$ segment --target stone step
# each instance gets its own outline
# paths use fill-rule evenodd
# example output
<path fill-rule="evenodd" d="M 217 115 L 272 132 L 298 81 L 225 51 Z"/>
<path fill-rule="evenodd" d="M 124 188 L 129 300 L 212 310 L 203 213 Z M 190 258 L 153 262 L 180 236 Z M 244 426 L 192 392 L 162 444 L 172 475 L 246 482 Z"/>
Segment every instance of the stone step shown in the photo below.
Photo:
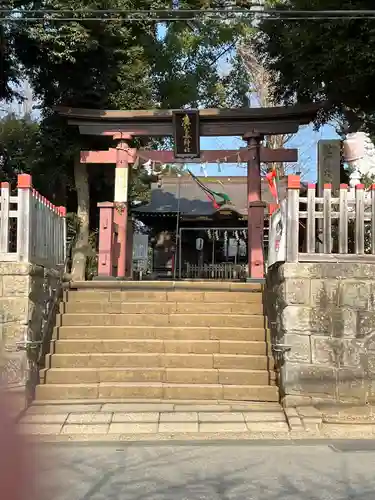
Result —
<path fill-rule="evenodd" d="M 263 315 L 264 313 L 262 302 L 251 302 L 247 303 L 243 302 L 225 302 L 207 303 L 203 301 L 199 302 L 127 302 L 113 301 L 109 302 L 89 301 L 80 301 L 74 302 L 61 303 L 60 310 L 61 313 L 85 313 L 126 314 L 171 314 L 175 313 L 184 314 L 207 314 L 208 312 L 212 314 L 232 314 Z"/>
<path fill-rule="evenodd" d="M 263 290 L 265 279 L 254 282 L 237 282 L 205 280 L 157 281 L 120 281 L 116 280 L 106 281 L 83 281 L 70 283 L 70 290 L 89 291 L 110 291 L 114 290 L 129 291 L 194 291 L 205 291 L 250 292 L 259 292 Z"/>
<path fill-rule="evenodd" d="M 51 414 L 80 413 L 89 412 L 93 413 L 104 412 L 106 413 L 111 412 L 141 413 L 150 412 L 187 412 L 192 411 L 221 413 L 237 411 L 246 412 L 255 412 L 262 415 L 266 412 L 272 412 L 272 414 L 279 412 L 284 412 L 279 402 L 253 402 L 230 400 L 202 400 L 170 399 L 166 401 L 160 398 L 154 399 L 150 398 L 146 400 L 133 398 L 129 399 L 104 399 L 94 398 L 83 401 L 71 399 L 67 400 L 41 400 L 43 399 L 34 400 L 26 412 L 29 414 Z M 272 416 L 270 420 L 275 419 Z"/>
<path fill-rule="evenodd" d="M 108 367 L 131 368 L 135 367 L 150 368 L 157 368 L 162 367 L 166 368 L 227 369 L 268 370 L 268 358 L 265 356 L 218 354 L 168 354 L 144 353 L 108 354 L 96 353 L 94 354 L 52 354 L 46 356 L 46 366 L 56 368 L 95 368 Z"/>
<path fill-rule="evenodd" d="M 216 353 L 229 354 L 258 355 L 267 355 L 267 344 L 263 341 L 250 342 L 244 341 L 194 340 L 172 340 L 140 339 L 124 340 L 107 339 L 103 340 L 60 340 L 54 341 L 53 349 L 55 354 L 96 353 L 180 353 L 210 354 Z"/>
<path fill-rule="evenodd" d="M 68 384 L 107 383 L 112 382 L 119 383 L 126 382 L 143 383 L 148 382 L 152 383 L 159 382 L 183 384 L 183 383 L 196 384 L 251 385 L 268 385 L 273 382 L 270 378 L 268 371 L 262 370 L 237 370 L 213 369 L 163 368 L 101 368 L 97 369 L 93 368 L 52 368 L 46 370 L 45 379 L 47 384 Z"/>
<path fill-rule="evenodd" d="M 131 302 L 172 302 L 176 303 L 202 302 L 214 304 L 219 302 L 252 303 L 262 303 L 263 299 L 263 294 L 259 291 L 251 293 L 231 291 L 206 291 L 202 290 L 198 291 L 190 290 L 186 291 L 154 291 L 150 290 L 118 291 L 92 291 L 81 290 L 77 291 L 71 291 L 67 292 L 67 299 L 68 303 L 79 302 L 122 302 L 126 303 Z"/>
<path fill-rule="evenodd" d="M 245 327 L 260 328 L 264 327 L 265 321 L 263 315 L 247 315 L 243 314 L 239 315 L 215 314 L 119 314 L 71 314 L 67 313 L 62 315 L 61 320 L 62 326 L 160 326 L 168 326 L 177 327 L 186 326 L 235 327 Z"/>
<path fill-rule="evenodd" d="M 276 386 L 255 386 L 208 384 L 209 385 L 196 384 L 139 383 L 112 383 L 74 384 L 45 384 L 36 386 L 36 400 L 84 400 L 107 399 L 153 399 L 176 400 L 219 400 L 242 401 L 264 401 L 275 402 L 279 401 L 278 390 Z"/>
<path fill-rule="evenodd" d="M 64 326 L 55 328 L 55 337 L 61 339 L 74 339 L 81 340 L 96 339 L 100 340 L 104 338 L 111 339 L 146 339 L 175 340 L 218 340 L 251 341 L 264 341 L 266 337 L 266 332 L 264 328 L 218 327 L 203 327 L 141 326 Z"/>

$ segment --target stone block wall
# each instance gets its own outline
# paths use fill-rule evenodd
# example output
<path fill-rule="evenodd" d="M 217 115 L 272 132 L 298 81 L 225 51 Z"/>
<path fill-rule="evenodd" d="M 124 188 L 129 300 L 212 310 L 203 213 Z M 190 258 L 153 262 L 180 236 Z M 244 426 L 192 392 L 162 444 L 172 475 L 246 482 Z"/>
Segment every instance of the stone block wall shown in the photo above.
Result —
<path fill-rule="evenodd" d="M 60 288 L 59 275 L 56 271 L 27 263 L 5 262 L 0 262 L 0 368 L 1 380 L 6 388 L 19 392 L 24 388 L 26 399 L 28 390 L 37 380 L 33 380 L 37 375 L 28 359 L 32 353 L 17 349 L 17 343 L 28 340 L 40 340 L 48 313 L 48 308 L 51 299 Z"/>
<path fill-rule="evenodd" d="M 267 278 L 266 297 L 268 318 L 271 331 L 272 343 L 290 347 L 279 364 L 279 374 L 281 394 L 285 405 L 312 404 L 329 401 L 366 403 L 375 401 L 375 266 L 370 264 L 352 263 L 287 263 L 271 267 Z"/>

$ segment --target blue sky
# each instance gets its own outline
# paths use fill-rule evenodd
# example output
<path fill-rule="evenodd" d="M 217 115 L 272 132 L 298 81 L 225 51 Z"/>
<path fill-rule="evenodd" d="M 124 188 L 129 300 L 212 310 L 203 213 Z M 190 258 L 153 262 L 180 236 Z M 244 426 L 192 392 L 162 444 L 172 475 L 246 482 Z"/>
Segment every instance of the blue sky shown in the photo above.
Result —
<path fill-rule="evenodd" d="M 333 126 L 329 125 L 321 127 L 319 131 L 315 131 L 313 126 L 302 126 L 295 136 L 294 135 L 285 147 L 294 148 L 298 149 L 298 163 L 295 167 L 295 171 L 301 170 L 304 181 L 315 182 L 317 178 L 317 148 L 318 140 L 323 139 L 334 139 L 338 137 Z M 246 145 L 239 137 L 219 137 L 213 138 L 203 137 L 201 140 L 201 150 L 237 149 Z M 220 172 L 217 164 L 209 164 L 205 166 L 205 174 L 212 176 L 237 176 L 246 174 L 245 165 L 229 164 L 220 164 Z M 218 60 L 218 69 L 219 73 L 227 73 L 230 68 L 230 59 L 234 54 L 235 48 Z M 204 172 L 200 164 L 194 165 L 190 164 L 189 167 L 195 175 L 202 175 Z M 166 28 L 164 24 L 160 24 L 158 28 L 158 36 L 161 40 L 166 34 Z M 218 152 L 218 158 L 222 157 Z"/>
<path fill-rule="evenodd" d="M 294 148 L 298 149 L 298 154 L 299 160 L 296 166 L 296 171 L 301 170 L 303 173 L 303 180 L 311 182 L 315 182 L 317 177 L 317 145 L 319 140 L 324 139 L 336 139 L 338 137 L 333 126 L 329 125 L 323 126 L 316 132 L 311 124 L 310 126 L 302 126 L 295 136 L 294 135 L 285 147 Z M 213 138 L 203 137 L 201 140 L 201 150 L 237 149 L 246 145 L 240 138 L 232 137 L 219 137 Z M 217 164 L 208 164 L 206 168 L 207 175 L 235 176 L 242 175 L 246 175 L 245 165 L 232 164 L 221 164 L 221 172 L 218 172 L 218 168 Z M 202 170 L 200 165 L 191 165 L 190 167 L 194 174 L 202 175 Z M 222 157 L 218 151 L 218 158 Z"/>
<path fill-rule="evenodd" d="M 334 139 L 338 138 L 333 125 L 326 125 L 315 131 L 312 125 L 301 127 L 298 133 L 293 136 L 285 147 L 294 148 L 298 149 L 298 156 L 299 160 L 295 167 L 295 171 L 300 170 L 303 174 L 303 181 L 315 182 L 317 177 L 317 147 L 319 139 Z M 232 149 L 237 150 L 242 147 L 245 147 L 245 143 L 238 137 L 201 137 L 201 150 L 218 150 L 218 158 L 222 158 L 220 150 Z M 220 173 L 217 164 L 208 164 L 205 169 L 208 176 L 237 176 L 246 175 L 246 169 L 244 164 L 238 165 L 233 158 L 234 164 L 220 164 Z M 197 175 L 203 175 L 201 165 L 197 165 L 189 165 L 189 168 Z M 13 102 L 12 110 L 18 114 L 23 114 L 22 107 Z M 38 119 L 39 112 L 34 112 L 34 117 Z M 5 114 L 5 110 L 0 116 Z"/>
<path fill-rule="evenodd" d="M 315 182 L 317 177 L 317 144 L 320 139 L 334 139 L 338 137 L 333 126 L 329 125 L 323 126 L 316 132 L 311 124 L 310 126 L 302 126 L 298 133 L 294 135 L 285 147 L 294 148 L 298 149 L 298 162 L 295 166 L 295 171 L 301 171 L 303 180 L 313 182 Z M 201 150 L 220 150 L 231 149 L 236 150 L 246 145 L 239 137 L 201 137 Z M 235 176 L 242 175 L 246 175 L 246 165 L 231 164 L 221 164 L 218 172 L 218 164 L 208 164 L 205 168 L 207 175 Z M 218 67 L 219 73 L 228 71 L 228 53 L 218 61 Z M 191 165 L 190 163 L 189 167 L 196 175 L 203 174 L 202 165 Z M 160 24 L 158 30 L 158 37 L 163 38 L 166 32 L 165 26 Z M 17 105 L 15 105 L 15 111 L 22 111 L 17 109 Z M 222 157 L 218 151 L 218 158 Z M 294 164 L 288 167 L 294 168 Z M 39 113 L 34 116 L 37 118 Z M 29 94 L 32 91 L 28 90 Z"/>

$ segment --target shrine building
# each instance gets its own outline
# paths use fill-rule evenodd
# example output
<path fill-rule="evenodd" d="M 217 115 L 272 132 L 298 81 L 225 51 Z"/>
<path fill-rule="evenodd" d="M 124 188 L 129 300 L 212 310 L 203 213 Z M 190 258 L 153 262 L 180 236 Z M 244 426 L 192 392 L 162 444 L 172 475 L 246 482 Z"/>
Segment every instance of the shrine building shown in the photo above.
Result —
<path fill-rule="evenodd" d="M 248 255 L 248 237 L 247 176 L 234 176 L 200 177 L 196 179 L 211 191 L 226 193 L 230 202 L 217 207 L 190 175 L 179 176 L 167 176 L 152 184 L 150 202 L 132 210 L 133 218 L 143 223 L 147 229 L 150 252 L 146 273 L 154 279 L 211 279 L 228 280 L 245 279 L 247 275 Z M 267 181 L 263 178 L 261 188 L 261 198 L 264 204 L 264 227 L 263 246 L 266 258 L 268 239 L 268 222 L 269 214 L 275 202 Z M 286 192 L 286 178 L 282 178 L 278 183 L 278 192 L 280 199 L 284 199 Z M 137 270 L 137 259 L 133 263 L 133 268 Z"/>

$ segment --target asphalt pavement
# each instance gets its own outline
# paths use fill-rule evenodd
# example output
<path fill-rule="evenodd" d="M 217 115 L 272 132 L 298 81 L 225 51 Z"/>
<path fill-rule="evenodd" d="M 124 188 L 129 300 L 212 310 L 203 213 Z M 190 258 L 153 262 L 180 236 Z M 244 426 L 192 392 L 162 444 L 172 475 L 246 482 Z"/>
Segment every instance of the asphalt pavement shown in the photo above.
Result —
<path fill-rule="evenodd" d="M 347 442 L 284 443 L 280 442 L 209 442 L 189 444 L 183 443 L 129 443 L 80 445 L 72 443 L 38 445 L 35 450 L 39 471 L 36 498 L 46 500 L 261 500 L 373 500 L 375 489 L 375 441 L 361 441 Z"/>

